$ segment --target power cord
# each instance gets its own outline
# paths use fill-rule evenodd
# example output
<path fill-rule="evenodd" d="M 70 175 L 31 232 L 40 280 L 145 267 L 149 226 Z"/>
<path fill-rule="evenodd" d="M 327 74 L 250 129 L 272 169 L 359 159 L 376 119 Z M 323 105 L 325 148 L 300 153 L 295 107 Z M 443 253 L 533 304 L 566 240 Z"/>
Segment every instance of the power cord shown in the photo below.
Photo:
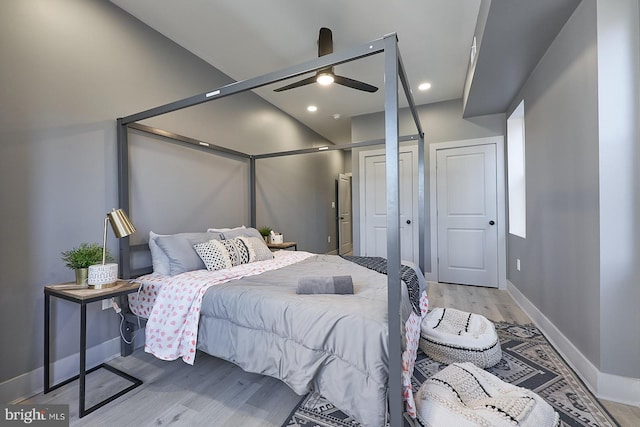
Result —
<path fill-rule="evenodd" d="M 135 340 L 136 337 L 141 329 L 141 325 L 140 316 L 136 314 L 138 328 L 133 335 L 130 342 L 125 337 L 123 331 L 123 325 L 125 321 L 125 318 L 121 311 L 123 310 L 119 306 L 112 297 L 112 305 L 116 313 L 120 315 L 121 319 L 119 329 L 120 335 L 123 342 L 127 344 L 132 344 Z M 136 293 L 136 298 L 138 301 L 140 297 L 140 293 L 142 289 L 142 285 L 141 283 Z M 133 279 L 130 283 L 137 283 Z"/>

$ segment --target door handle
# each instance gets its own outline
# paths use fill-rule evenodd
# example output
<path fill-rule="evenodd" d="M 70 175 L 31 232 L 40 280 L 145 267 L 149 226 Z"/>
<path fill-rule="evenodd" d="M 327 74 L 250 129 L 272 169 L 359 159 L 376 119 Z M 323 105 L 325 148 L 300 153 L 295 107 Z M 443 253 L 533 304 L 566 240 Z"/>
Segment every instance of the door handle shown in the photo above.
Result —
<path fill-rule="evenodd" d="M 411 224 L 411 220 L 406 220 L 406 224 L 410 225 Z"/>
<path fill-rule="evenodd" d="M 490 225 L 495 225 L 495 221 L 491 220 L 489 222 Z"/>

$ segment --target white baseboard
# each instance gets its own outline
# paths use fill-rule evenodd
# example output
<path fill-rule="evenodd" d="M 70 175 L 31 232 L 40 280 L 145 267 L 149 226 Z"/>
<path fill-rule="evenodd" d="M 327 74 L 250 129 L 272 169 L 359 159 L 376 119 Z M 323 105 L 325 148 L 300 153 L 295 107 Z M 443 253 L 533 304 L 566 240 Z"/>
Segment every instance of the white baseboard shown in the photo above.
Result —
<path fill-rule="evenodd" d="M 609 374 L 599 371 L 561 331 L 530 301 L 515 286 L 512 282 L 508 281 L 506 289 L 515 301 L 532 320 L 554 347 L 588 387 L 598 398 L 625 404 L 636 406 L 640 405 L 640 379 Z"/>
<path fill-rule="evenodd" d="M 34 370 L 5 381 L 0 384 L 0 402 L 12 403 L 13 404 L 42 392 L 44 388 L 43 380 L 45 368 L 41 367 Z M 93 347 L 87 349 L 86 358 L 86 364 L 89 368 L 108 361 L 120 355 L 120 337 L 117 337 Z M 59 382 L 72 377 L 78 374 L 79 364 L 79 352 L 52 363 L 50 371 L 53 385 Z"/>
<path fill-rule="evenodd" d="M 597 397 L 606 400 L 634 406 L 640 406 L 640 379 L 619 376 L 600 372 L 598 382 L 598 393 L 596 393 Z"/>

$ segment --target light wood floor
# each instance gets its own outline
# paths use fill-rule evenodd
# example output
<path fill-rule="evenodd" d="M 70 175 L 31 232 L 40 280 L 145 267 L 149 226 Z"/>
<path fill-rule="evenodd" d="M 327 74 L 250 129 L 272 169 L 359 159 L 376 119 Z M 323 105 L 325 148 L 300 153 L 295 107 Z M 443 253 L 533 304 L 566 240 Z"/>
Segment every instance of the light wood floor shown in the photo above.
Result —
<path fill-rule="evenodd" d="M 23 403 L 70 404 L 70 425 L 75 426 L 199 426 L 203 425 L 226 427 L 281 426 L 301 397 L 292 392 L 286 385 L 275 379 L 255 374 L 246 373 L 234 365 L 202 353 L 198 354 L 194 367 L 180 361 L 166 362 L 158 359 L 138 349 L 132 356 L 115 358 L 110 364 L 143 380 L 145 384 L 83 418 L 78 419 L 78 390 L 77 381 L 45 395 L 39 394 Z M 494 289 L 444 284 L 430 284 L 428 293 L 431 307 L 446 306 L 481 314 L 492 320 L 524 324 L 532 322 L 513 301 L 507 292 Z M 102 369 L 87 376 L 87 406 L 91 405 L 105 395 L 126 387 L 129 383 Z M 640 425 L 640 408 L 608 402 L 602 402 L 623 427 L 635 427 Z"/>

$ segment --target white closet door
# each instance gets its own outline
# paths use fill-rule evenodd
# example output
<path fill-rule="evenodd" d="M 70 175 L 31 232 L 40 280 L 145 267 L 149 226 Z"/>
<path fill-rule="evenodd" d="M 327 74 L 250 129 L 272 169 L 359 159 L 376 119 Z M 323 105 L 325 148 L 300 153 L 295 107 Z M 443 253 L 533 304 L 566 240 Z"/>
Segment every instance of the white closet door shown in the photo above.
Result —
<path fill-rule="evenodd" d="M 360 177 L 361 198 L 363 210 L 364 230 L 361 226 L 361 246 L 365 256 L 376 256 L 387 257 L 386 176 L 386 155 L 382 154 L 364 153 L 364 160 L 361 164 Z M 399 161 L 400 183 L 400 216 L 401 258 L 418 263 L 418 225 L 413 223 L 417 218 L 417 147 L 401 147 Z"/>
<path fill-rule="evenodd" d="M 494 287 L 498 287 L 498 260 L 497 199 L 496 149 L 494 144 L 437 150 L 438 280 L 444 282 Z"/>

